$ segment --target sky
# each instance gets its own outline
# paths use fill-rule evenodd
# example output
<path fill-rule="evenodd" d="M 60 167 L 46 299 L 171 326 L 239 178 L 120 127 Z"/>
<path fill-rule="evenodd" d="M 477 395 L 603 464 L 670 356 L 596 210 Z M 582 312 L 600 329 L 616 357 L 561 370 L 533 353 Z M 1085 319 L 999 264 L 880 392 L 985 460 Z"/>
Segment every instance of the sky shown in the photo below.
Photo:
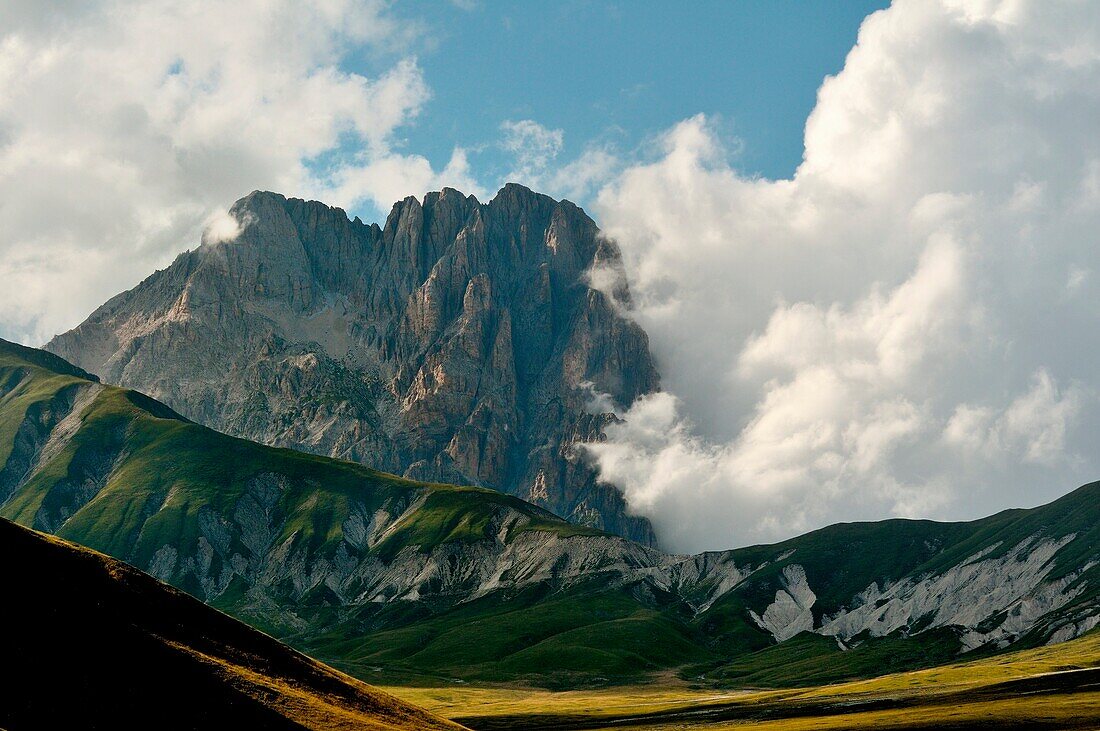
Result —
<path fill-rule="evenodd" d="M 621 487 L 634 511 L 650 516 L 666 547 L 694 551 L 778 539 L 833 522 L 898 516 L 961 519 L 1048 501 L 1097 476 L 1100 315 L 1096 278 L 1100 208 L 1100 5 L 1084 0 L 897 0 L 888 7 L 859 3 L 634 3 L 386 3 L 369 0 L 44 3 L 8 0 L 0 12 L 0 336 L 38 344 L 207 236 L 234 229 L 225 210 L 254 187 L 316 198 L 376 220 L 394 200 L 449 185 L 486 199 L 507 179 L 581 203 L 621 248 L 636 307 L 625 314 L 646 327 L 664 390 L 625 407 L 605 442 L 585 448 L 604 479 Z M 603 271 L 590 273 L 594 287 L 610 281 Z"/>
<path fill-rule="evenodd" d="M 419 119 L 404 132 L 408 148 L 426 155 L 437 167 L 445 164 L 455 144 L 471 148 L 471 160 L 480 175 L 507 175 L 513 162 L 500 145 L 500 125 L 507 121 L 532 120 L 563 135 L 559 158 L 575 159 L 587 148 L 604 145 L 628 152 L 689 115 L 701 112 L 723 122 L 725 135 L 743 140 L 736 164 L 742 172 L 770 177 L 789 176 L 802 158 L 802 129 L 823 78 L 840 70 L 863 18 L 887 3 L 856 0 L 849 2 L 602 2 L 570 0 L 559 3 L 480 3 L 467 7 L 449 3 L 415 4 L 398 12 L 431 24 L 430 41 L 417 57 L 432 88 L 432 98 Z"/>
<path fill-rule="evenodd" d="M 0 292 L 0 336 L 37 344 L 76 324 L 113 293 L 130 287 L 201 239 L 202 231 L 238 198 L 257 188 L 323 200 L 369 220 L 383 220 L 395 200 L 449 184 L 487 200 L 504 182 L 517 181 L 591 208 L 597 191 L 626 161 L 646 157 L 655 138 L 685 117 L 703 112 L 729 145 L 731 163 L 744 175 L 789 176 L 802 159 L 801 131 L 823 77 L 840 71 L 863 17 L 885 3 L 856 0 L 842 3 L 770 2 L 629 3 L 574 0 L 552 3 L 427 0 L 406 3 L 377 0 L 245 0 L 241 2 L 142 0 L 6 0 L 0 4 L 0 213 L 7 223 L 0 235 L 0 272 L 12 285 Z"/>

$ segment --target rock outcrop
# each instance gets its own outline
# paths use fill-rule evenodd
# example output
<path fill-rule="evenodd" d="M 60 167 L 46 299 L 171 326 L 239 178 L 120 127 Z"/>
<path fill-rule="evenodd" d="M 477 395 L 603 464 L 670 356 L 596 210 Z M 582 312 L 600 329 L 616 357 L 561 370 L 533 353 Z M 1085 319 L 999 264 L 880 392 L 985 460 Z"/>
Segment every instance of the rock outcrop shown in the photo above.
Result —
<path fill-rule="evenodd" d="M 622 272 L 618 250 L 579 207 L 509 184 L 486 205 L 451 188 L 396 203 L 383 228 L 349 219 L 341 209 L 258 191 L 237 202 L 231 212 L 240 224 L 240 234 L 228 241 L 203 243 L 133 289 L 110 300 L 75 329 L 52 340 L 46 348 L 112 383 L 145 391 L 191 419 L 236 436 L 355 461 L 420 480 L 485 486 L 511 493 L 574 521 L 653 545 L 654 535 L 646 519 L 629 515 L 620 492 L 601 483 L 573 449 L 577 442 L 599 440 L 612 414 L 593 412 L 593 393 L 606 394 L 621 408 L 660 386 L 644 331 L 617 311 L 629 302 L 625 285 L 612 297 L 587 285 L 587 272 L 594 267 Z"/>

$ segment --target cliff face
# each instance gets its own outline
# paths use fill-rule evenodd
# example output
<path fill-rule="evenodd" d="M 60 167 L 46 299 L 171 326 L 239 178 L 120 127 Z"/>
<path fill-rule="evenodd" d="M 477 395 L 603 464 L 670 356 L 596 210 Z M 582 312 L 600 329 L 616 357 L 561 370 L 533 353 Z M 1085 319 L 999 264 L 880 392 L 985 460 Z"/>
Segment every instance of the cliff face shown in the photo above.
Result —
<path fill-rule="evenodd" d="M 575 521 L 653 545 L 653 531 L 645 519 L 627 515 L 624 500 L 614 488 L 597 484 L 594 471 L 578 460 L 573 444 L 602 438 L 602 428 L 614 415 L 592 410 L 593 393 L 607 393 L 622 407 L 660 385 L 643 330 L 619 314 L 607 295 L 588 286 L 585 273 L 594 266 L 622 270 L 618 252 L 580 208 L 509 184 L 488 205 L 450 189 L 396 203 L 384 227 L 349 220 L 342 210 L 269 193 L 254 192 L 231 209 L 242 229 L 233 241 L 206 243 L 101 307 L 81 326 L 50 341 L 46 348 L 111 382 L 148 392 L 189 418 L 237 436 L 356 461 L 420 480 L 482 485 L 511 493 Z"/>

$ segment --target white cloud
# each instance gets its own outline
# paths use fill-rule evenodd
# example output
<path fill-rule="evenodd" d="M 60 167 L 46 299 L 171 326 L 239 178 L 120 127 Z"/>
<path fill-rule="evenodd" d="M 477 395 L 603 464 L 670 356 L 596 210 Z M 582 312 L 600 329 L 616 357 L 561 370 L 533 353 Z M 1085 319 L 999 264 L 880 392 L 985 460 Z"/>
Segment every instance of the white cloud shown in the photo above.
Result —
<path fill-rule="evenodd" d="M 533 120 L 526 119 L 518 121 L 506 121 L 501 124 L 503 136 L 499 146 L 513 157 L 513 167 L 501 182 L 517 182 L 555 197 L 577 201 L 586 199 L 611 180 L 622 169 L 622 162 L 609 145 L 590 144 L 574 159 L 566 163 L 558 162 L 564 143 L 564 132 L 560 129 L 550 129 Z"/>
<path fill-rule="evenodd" d="M 219 243 L 234 240 L 240 234 L 245 222 L 239 220 L 226 210 L 217 210 L 206 219 L 202 237 L 202 243 Z"/>
<path fill-rule="evenodd" d="M 1040 369 L 1033 375 L 1030 389 L 1017 397 L 1001 413 L 989 407 L 960 403 L 948 422 L 943 434 L 944 441 L 968 454 L 976 454 L 990 460 L 1018 460 L 1024 463 L 1061 467 L 1071 456 L 1066 453 L 1066 435 L 1087 397 L 1084 388 L 1076 384 L 1063 392 L 1046 370 Z"/>
<path fill-rule="evenodd" d="M 503 135 L 501 146 L 514 156 L 516 167 L 508 176 L 511 181 L 518 182 L 532 181 L 542 176 L 561 151 L 564 138 L 563 130 L 548 128 L 533 120 L 526 119 L 517 121 L 507 120 L 500 125 Z"/>
<path fill-rule="evenodd" d="M 5 222 L 0 238 L 0 335 L 37 342 L 75 323 L 95 306 L 197 241 L 209 218 L 254 188 L 321 197 L 348 206 L 366 197 L 387 206 L 402 195 L 424 192 L 424 181 L 466 180 L 461 150 L 443 174 L 436 174 L 423 158 L 394 153 L 393 135 L 426 103 L 430 93 L 414 58 L 400 58 L 375 78 L 344 70 L 343 61 L 350 53 L 382 60 L 409 46 L 418 29 L 392 18 L 381 0 L 316 0 L 299 4 L 280 0 L 144 2 L 108 0 L 96 3 L 4 3 L 0 25 L 0 214 Z M 357 157 L 316 178 L 310 161 L 349 146 L 363 150 Z"/>
<path fill-rule="evenodd" d="M 900 0 L 867 18 L 841 73 L 824 81 L 806 126 L 804 161 L 791 180 L 743 178 L 731 167 L 722 141 L 704 116 L 687 119 L 661 137 L 649 163 L 628 167 L 600 193 L 597 210 L 604 228 L 623 248 L 640 323 L 647 329 L 669 392 L 635 404 L 605 443 L 591 447 L 605 478 L 623 487 L 633 507 L 651 517 L 668 545 L 679 550 L 718 548 L 787 536 L 834 521 L 890 516 L 972 517 L 1011 505 L 1037 504 L 1097 475 L 1096 357 L 1100 352 L 1100 309 L 1086 296 L 1098 258 L 1100 141 L 1092 123 L 1100 113 L 1100 7 L 1087 3 Z"/>
<path fill-rule="evenodd" d="M 324 193 L 326 202 L 343 203 L 369 199 L 384 211 L 390 204 L 411 195 L 419 196 L 424 192 L 451 186 L 486 201 L 487 191 L 475 178 L 470 168 L 466 151 L 462 148 L 456 148 L 446 166 L 437 172 L 425 157 L 413 154 L 407 155 L 392 153 L 381 156 L 357 166 L 347 166 L 334 174 L 333 189 Z"/>
<path fill-rule="evenodd" d="M 585 200 L 611 180 L 621 170 L 621 161 L 613 151 L 605 147 L 589 146 L 578 157 L 568 163 L 555 168 L 539 181 L 539 188 L 551 195 L 576 201 Z"/>

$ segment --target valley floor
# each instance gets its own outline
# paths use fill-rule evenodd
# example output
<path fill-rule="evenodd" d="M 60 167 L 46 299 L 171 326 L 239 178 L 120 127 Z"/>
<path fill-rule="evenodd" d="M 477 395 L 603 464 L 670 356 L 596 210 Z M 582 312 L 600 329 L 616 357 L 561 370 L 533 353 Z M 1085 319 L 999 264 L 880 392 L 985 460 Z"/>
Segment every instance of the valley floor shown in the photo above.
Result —
<path fill-rule="evenodd" d="M 386 690 L 477 731 L 532 730 L 584 731 L 609 728 L 645 731 L 752 729 L 977 729 L 1015 727 L 1042 729 L 1100 729 L 1100 634 L 1094 632 L 1073 642 L 921 671 L 890 675 L 870 680 L 810 688 L 782 690 L 730 690 L 694 688 L 672 681 L 644 686 L 561 692 L 513 688 L 445 687 L 393 687 Z"/>

